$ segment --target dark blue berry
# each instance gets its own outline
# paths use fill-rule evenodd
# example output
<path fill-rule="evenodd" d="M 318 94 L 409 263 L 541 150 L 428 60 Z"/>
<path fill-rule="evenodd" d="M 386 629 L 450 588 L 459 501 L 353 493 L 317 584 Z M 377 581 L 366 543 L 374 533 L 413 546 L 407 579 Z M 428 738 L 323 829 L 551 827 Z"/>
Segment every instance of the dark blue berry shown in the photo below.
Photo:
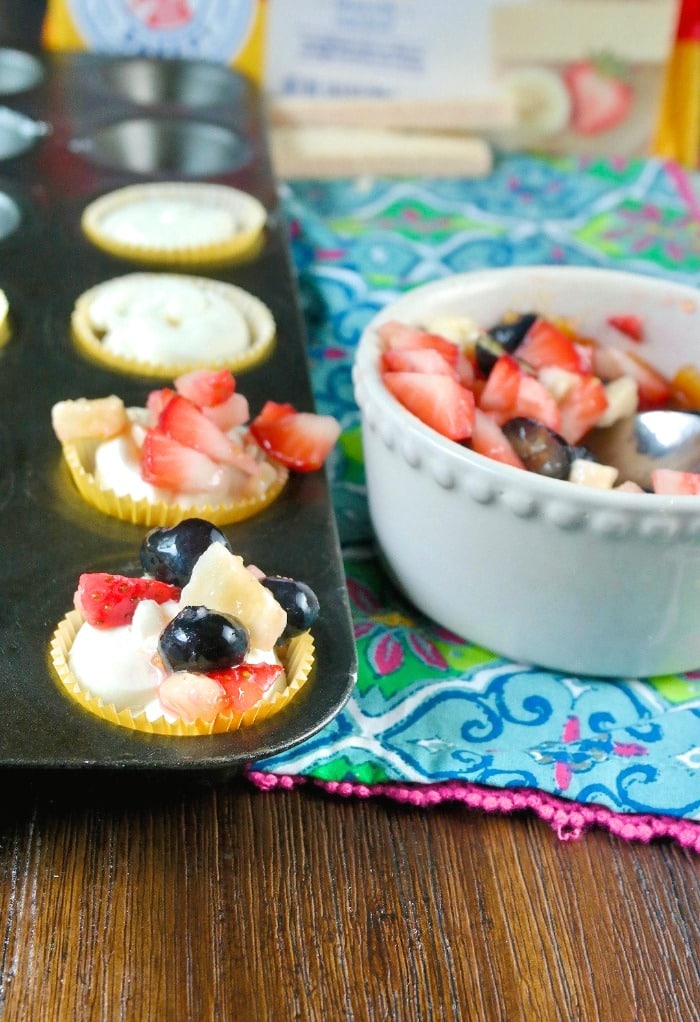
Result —
<path fill-rule="evenodd" d="M 504 423 L 503 431 L 515 452 L 528 470 L 551 478 L 568 479 L 572 459 L 571 448 L 561 436 L 538 420 L 527 417 L 516 417 Z"/>
<path fill-rule="evenodd" d="M 243 624 L 234 616 L 202 606 L 187 606 L 174 617 L 161 633 L 158 643 L 158 651 L 165 664 L 173 671 L 180 670 L 199 672 L 236 666 L 243 662 L 249 649 L 249 634 Z"/>
<path fill-rule="evenodd" d="M 488 376 L 498 357 L 503 354 L 511 354 L 515 352 L 536 320 L 538 315 L 531 313 L 526 313 L 511 319 L 504 320 L 491 327 L 487 333 L 480 336 L 475 344 L 475 352 L 477 364 L 483 375 Z"/>
<path fill-rule="evenodd" d="M 221 543 L 231 550 L 229 542 L 225 535 L 210 522 L 199 518 L 189 518 L 170 528 L 164 527 L 152 529 L 143 540 L 140 552 L 140 560 L 145 573 L 150 575 L 161 581 L 182 587 L 189 581 L 195 563 L 212 543 Z"/>
<path fill-rule="evenodd" d="M 287 625 L 281 637 L 282 641 L 308 630 L 316 619 L 320 608 L 318 599 L 312 589 L 304 583 L 292 579 L 279 576 L 268 576 L 260 580 L 287 613 Z"/>

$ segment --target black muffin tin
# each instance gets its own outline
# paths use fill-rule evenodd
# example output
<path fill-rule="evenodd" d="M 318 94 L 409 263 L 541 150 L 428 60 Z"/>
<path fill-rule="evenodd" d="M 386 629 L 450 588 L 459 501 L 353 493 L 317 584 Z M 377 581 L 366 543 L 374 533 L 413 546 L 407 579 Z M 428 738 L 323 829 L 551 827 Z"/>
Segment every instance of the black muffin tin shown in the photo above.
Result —
<path fill-rule="evenodd" d="M 114 257 L 94 247 L 81 233 L 80 216 L 90 201 L 118 187 L 154 181 L 205 181 L 230 185 L 256 196 L 269 212 L 262 247 L 247 259 L 205 270 L 184 266 L 182 271 L 224 280 L 245 288 L 268 305 L 277 323 L 277 343 L 267 360 L 237 377 L 254 415 L 267 399 L 293 403 L 300 411 L 313 409 L 303 327 L 276 186 L 269 160 L 261 96 L 250 82 L 225 67 L 201 62 L 166 61 L 79 54 L 50 54 L 0 49 L 0 284 L 10 302 L 11 336 L 0 355 L 0 767 L 181 770 L 237 768 L 309 738 L 334 716 L 348 698 L 356 677 L 356 657 L 341 556 L 325 470 L 291 478 L 281 497 L 260 516 L 225 529 L 235 550 L 264 570 L 306 580 L 318 594 L 322 610 L 313 630 L 317 649 L 315 675 L 289 707 L 268 721 L 224 736 L 169 738 L 138 733 L 101 721 L 71 701 L 54 678 L 47 651 L 54 627 L 69 609 L 80 571 L 140 572 L 138 550 L 146 529 L 107 517 L 84 503 L 73 487 L 50 424 L 51 407 L 59 399 L 119 394 L 127 404 L 140 405 L 157 382 L 112 371 L 85 360 L 72 343 L 69 320 L 76 296 L 97 283 L 135 271 L 162 269 Z"/>

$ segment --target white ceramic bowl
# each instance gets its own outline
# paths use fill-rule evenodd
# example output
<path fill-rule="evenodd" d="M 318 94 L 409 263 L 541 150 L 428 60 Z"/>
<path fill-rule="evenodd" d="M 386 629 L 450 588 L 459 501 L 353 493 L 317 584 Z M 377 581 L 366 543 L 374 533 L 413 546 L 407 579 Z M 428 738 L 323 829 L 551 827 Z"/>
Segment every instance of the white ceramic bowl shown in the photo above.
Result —
<path fill-rule="evenodd" d="M 532 311 L 574 320 L 581 331 L 605 343 L 627 346 L 605 322 L 610 315 L 634 312 L 644 319 L 646 339 L 640 353 L 667 375 L 688 362 L 700 363 L 700 291 L 634 274 L 577 267 L 528 267 L 468 273 L 416 288 L 377 314 L 361 336 L 353 372 L 356 398 L 361 411 L 369 507 L 379 546 L 391 575 L 408 598 L 431 618 L 463 637 L 511 659 L 577 675 L 637 677 L 680 672 L 700 668 L 700 498 L 602 491 L 540 476 L 492 461 L 440 436 L 402 407 L 385 388 L 378 373 L 378 324 L 390 318 L 417 325 L 441 315 L 466 315 L 488 328 L 509 311 Z"/>

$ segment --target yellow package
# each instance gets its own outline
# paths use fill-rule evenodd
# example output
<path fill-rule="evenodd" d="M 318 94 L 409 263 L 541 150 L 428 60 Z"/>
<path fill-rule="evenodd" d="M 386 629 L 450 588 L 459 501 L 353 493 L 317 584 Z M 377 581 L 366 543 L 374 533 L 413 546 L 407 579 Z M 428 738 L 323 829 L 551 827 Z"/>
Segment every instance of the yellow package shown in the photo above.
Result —
<path fill-rule="evenodd" d="M 667 66 L 664 89 L 653 152 L 657 155 L 676 160 L 692 168 L 700 168 L 700 0 L 682 0 L 678 21 L 675 45 Z"/>
<path fill-rule="evenodd" d="M 96 52 L 158 57 L 212 60 L 233 66 L 258 83 L 263 75 L 266 4 L 265 0 L 105 0 L 48 0 L 42 31 L 42 45 L 49 50 L 88 50 Z"/>

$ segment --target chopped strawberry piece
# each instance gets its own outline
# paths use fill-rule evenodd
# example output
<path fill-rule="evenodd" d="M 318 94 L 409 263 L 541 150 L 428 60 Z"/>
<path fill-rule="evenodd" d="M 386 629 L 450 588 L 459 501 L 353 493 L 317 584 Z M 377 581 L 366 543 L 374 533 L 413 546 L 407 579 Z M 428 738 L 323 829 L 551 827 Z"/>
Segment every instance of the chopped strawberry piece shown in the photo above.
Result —
<path fill-rule="evenodd" d="M 288 403 L 279 403 L 268 399 L 263 406 L 260 412 L 256 417 L 255 421 L 259 424 L 269 424 L 280 421 L 288 416 L 296 413 L 294 406 Z"/>
<path fill-rule="evenodd" d="M 564 79 L 569 91 L 572 102 L 572 112 L 570 126 L 574 132 L 584 135 L 596 135 L 609 130 L 627 118 L 633 101 L 633 92 L 630 85 L 616 76 L 616 69 L 603 61 L 581 60 L 568 65 L 564 73 Z"/>
<path fill-rule="evenodd" d="M 459 348 L 456 344 L 441 336 L 424 330 L 394 321 L 387 321 L 378 327 L 378 334 L 384 345 L 385 350 L 394 349 L 435 349 L 452 365 L 456 365 L 459 354 Z"/>
<path fill-rule="evenodd" d="M 652 471 L 651 475 L 652 489 L 654 493 L 669 495 L 700 495 L 700 473 L 659 468 Z"/>
<path fill-rule="evenodd" d="M 635 352 L 601 346 L 594 348 L 594 366 L 596 375 L 607 381 L 626 375 L 636 380 L 638 387 L 640 408 L 645 409 L 662 406 L 669 400 L 672 390 L 670 382 L 657 370 Z"/>
<path fill-rule="evenodd" d="M 286 466 L 298 472 L 309 472 L 320 469 L 333 448 L 340 434 L 341 426 L 332 416 L 306 412 L 298 412 L 290 405 L 267 401 L 260 414 L 250 423 L 250 434 L 267 453 Z"/>
<path fill-rule="evenodd" d="M 157 428 L 147 431 L 142 445 L 140 463 L 141 474 L 144 480 L 158 487 L 183 492 L 207 492 L 216 489 L 221 479 L 221 467 L 206 455 L 180 443 Z"/>
<path fill-rule="evenodd" d="M 207 676 L 216 680 L 224 689 L 228 704 L 227 708 L 236 713 L 241 713 L 255 705 L 280 677 L 284 668 L 280 665 L 264 663 L 242 664 L 237 666 L 219 670 L 207 672 Z"/>
<path fill-rule="evenodd" d="M 560 433 L 560 421 L 561 417 L 560 408 L 553 396 L 539 380 L 523 373 L 519 383 L 513 416 L 520 416 L 536 419 L 555 431 Z"/>
<path fill-rule="evenodd" d="M 596 376 L 580 376 L 578 382 L 568 391 L 559 404 L 560 422 L 558 432 L 570 444 L 577 444 L 586 433 L 594 427 L 609 405 L 604 385 Z"/>
<path fill-rule="evenodd" d="M 490 372 L 479 398 L 479 407 L 485 411 L 502 412 L 511 418 L 516 403 L 520 381 L 523 374 L 518 362 L 511 355 L 505 354 L 498 358 Z"/>
<path fill-rule="evenodd" d="M 639 342 L 643 341 L 643 325 L 641 317 L 633 314 L 611 315 L 607 321 L 609 325 L 633 340 Z"/>
<path fill-rule="evenodd" d="M 154 579 L 143 577 L 135 578 L 115 574 L 101 573 L 82 573 L 79 578 L 78 587 L 74 596 L 75 607 L 88 623 L 99 628 L 111 628 L 129 624 L 133 618 L 136 606 L 141 600 L 153 600 L 160 604 L 170 600 L 179 600 L 180 588 Z"/>
<path fill-rule="evenodd" d="M 158 429 L 174 439 L 179 443 L 205 454 L 213 460 L 227 464 L 236 464 L 240 453 L 239 447 L 228 437 L 190 401 L 180 395 L 176 395 L 167 403 L 158 420 Z"/>
<path fill-rule="evenodd" d="M 449 377 L 438 374 L 422 374 L 402 372 L 388 372 L 382 377 L 388 389 L 401 404 L 427 425 L 449 439 L 458 440 L 466 439 L 471 435 L 474 416 L 475 401 L 473 393 Z"/>
<path fill-rule="evenodd" d="M 470 445 L 473 450 L 482 455 L 523 470 L 524 466 L 500 427 L 490 415 L 476 408 Z"/>
<path fill-rule="evenodd" d="M 200 369 L 183 374 L 175 379 L 174 385 L 177 392 L 201 408 L 217 406 L 231 397 L 236 387 L 236 382 L 231 372 L 227 370 L 212 370 Z"/>
<path fill-rule="evenodd" d="M 550 322 L 544 319 L 537 319 L 517 349 L 517 357 L 535 369 L 554 366 L 575 372 L 582 372 L 583 366 L 575 342 L 571 337 Z"/>
<path fill-rule="evenodd" d="M 203 415 L 218 426 L 223 432 L 227 432 L 248 422 L 250 415 L 248 400 L 242 393 L 235 392 L 226 400 L 219 404 L 201 409 Z"/>
<path fill-rule="evenodd" d="M 451 376 L 454 380 L 458 378 L 457 370 L 454 365 L 447 361 L 437 350 L 427 348 L 423 349 L 389 349 L 381 355 L 381 368 L 383 372 L 390 371 L 397 371 L 435 373 Z"/>
<path fill-rule="evenodd" d="M 162 388 L 150 392 L 146 401 L 146 406 L 150 414 L 152 424 L 156 425 L 162 412 L 170 401 L 176 394 L 175 390 L 168 388 Z"/>

